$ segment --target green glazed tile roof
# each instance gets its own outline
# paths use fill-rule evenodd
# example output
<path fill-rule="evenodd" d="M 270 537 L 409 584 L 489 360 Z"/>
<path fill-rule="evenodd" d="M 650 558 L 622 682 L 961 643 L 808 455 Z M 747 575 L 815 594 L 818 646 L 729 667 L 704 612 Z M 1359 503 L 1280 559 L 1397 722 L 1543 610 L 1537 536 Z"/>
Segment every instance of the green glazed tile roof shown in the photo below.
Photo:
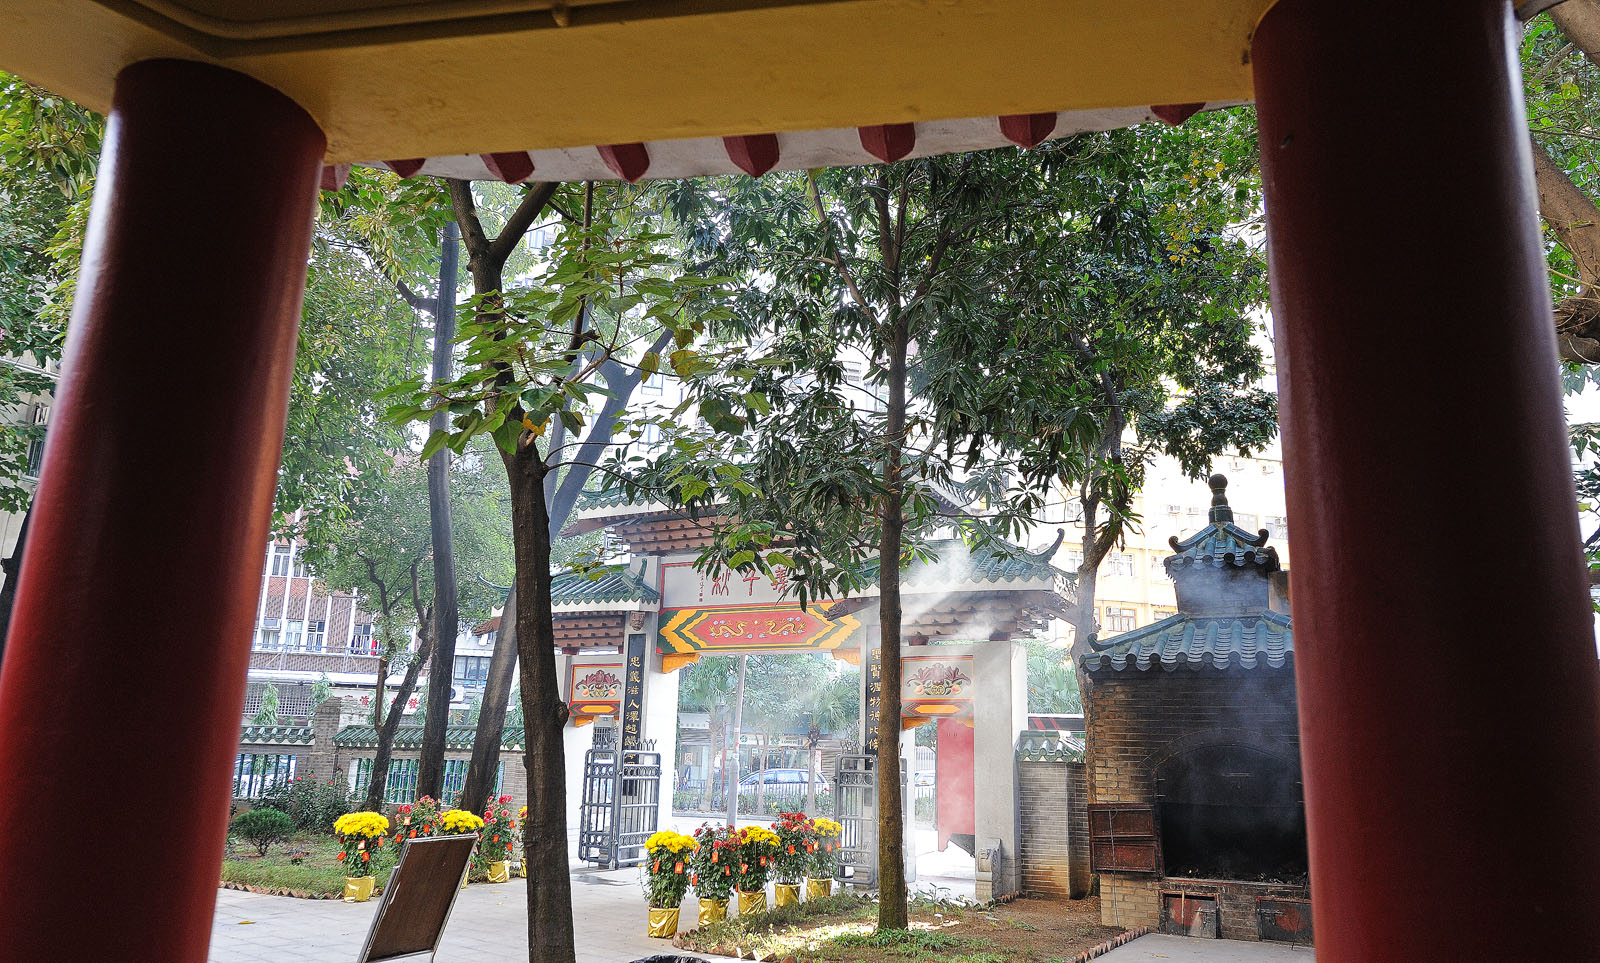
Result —
<path fill-rule="evenodd" d="M 915 562 L 906 570 L 904 582 L 907 589 L 915 592 L 919 580 L 943 583 L 951 581 L 1002 583 L 1021 581 L 1040 581 L 1053 582 L 1058 579 L 1072 580 L 1073 576 L 1051 565 L 1049 559 L 1056 546 L 1041 552 L 1030 553 L 1018 546 L 1008 544 L 1011 552 L 992 547 L 981 547 L 970 550 L 960 539 L 942 539 L 928 543 L 928 548 L 937 560 L 933 562 Z M 864 575 L 871 584 L 877 581 L 877 562 L 873 561 L 864 566 Z"/>
<path fill-rule="evenodd" d="M 1017 762 L 1083 762 L 1085 750 L 1083 741 L 1070 733 L 1058 730 L 1044 730 L 1030 729 L 1019 734 L 1015 749 Z"/>
<path fill-rule="evenodd" d="M 312 727 L 308 725 L 265 725 L 252 723 L 241 726 L 240 743 L 288 744 L 312 744 L 314 740 Z"/>
<path fill-rule="evenodd" d="M 1213 496 L 1208 526 L 1181 540 L 1174 536 L 1168 541 L 1175 554 L 1164 561 L 1165 570 L 1175 578 L 1180 578 L 1185 571 L 1203 567 L 1254 566 L 1262 573 L 1277 571 L 1280 567 L 1276 549 L 1265 546 L 1269 536 L 1265 529 L 1252 534 L 1234 524 L 1234 516 L 1225 494 L 1227 483 L 1226 477 L 1216 473 L 1209 481 Z"/>
<path fill-rule="evenodd" d="M 1086 672 L 1188 668 L 1243 669 L 1265 668 L 1284 669 L 1293 654 L 1291 619 L 1275 611 L 1263 611 L 1256 615 L 1211 617 L 1175 615 L 1107 640 L 1103 649 L 1086 654 L 1082 659 Z"/>
<path fill-rule="evenodd" d="M 335 745 L 344 748 L 377 748 L 377 730 L 371 726 L 344 726 L 334 737 Z M 446 745 L 447 749 L 472 750 L 477 726 L 448 726 L 446 730 Z M 397 729 L 393 743 L 394 750 L 416 750 L 421 748 L 423 730 L 421 726 L 402 726 Z M 523 727 L 508 727 L 504 728 L 501 744 L 502 750 L 521 750 L 524 746 L 525 737 Z"/>
<path fill-rule="evenodd" d="M 556 606 L 628 602 L 657 603 L 660 599 L 659 593 L 652 587 L 645 584 L 625 566 L 618 565 L 602 570 L 597 579 L 581 573 L 567 572 L 556 575 L 552 581 L 552 604 Z"/>

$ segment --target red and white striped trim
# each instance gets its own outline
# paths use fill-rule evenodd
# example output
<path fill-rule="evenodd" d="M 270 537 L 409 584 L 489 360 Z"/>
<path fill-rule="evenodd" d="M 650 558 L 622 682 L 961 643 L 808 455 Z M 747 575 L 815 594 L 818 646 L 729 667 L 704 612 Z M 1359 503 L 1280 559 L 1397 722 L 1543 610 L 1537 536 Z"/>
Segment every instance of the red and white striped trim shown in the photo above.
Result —
<path fill-rule="evenodd" d="M 742 173 L 757 177 L 769 171 L 865 165 L 1012 145 L 1030 148 L 1048 140 L 1086 132 L 1110 130 L 1153 121 L 1177 125 L 1202 110 L 1215 109 L 1233 104 L 1207 103 L 1071 111 L 793 132 L 681 139 L 572 148 L 387 160 L 362 165 L 393 170 L 404 178 L 421 174 L 472 180 L 500 180 L 504 182 L 667 179 Z M 323 189 L 337 189 L 343 185 L 347 164 L 324 169 Z"/>

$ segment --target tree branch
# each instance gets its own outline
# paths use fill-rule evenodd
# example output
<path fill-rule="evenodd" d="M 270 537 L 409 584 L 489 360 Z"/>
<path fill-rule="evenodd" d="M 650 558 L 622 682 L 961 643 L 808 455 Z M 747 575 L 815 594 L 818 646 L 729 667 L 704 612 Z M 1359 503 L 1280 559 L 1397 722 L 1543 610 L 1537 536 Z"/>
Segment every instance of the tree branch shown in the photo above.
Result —
<path fill-rule="evenodd" d="M 544 210 L 559 187 L 560 182 L 538 182 L 527 191 L 499 234 L 489 243 L 485 253 L 497 267 L 502 267 L 535 220 Z"/>

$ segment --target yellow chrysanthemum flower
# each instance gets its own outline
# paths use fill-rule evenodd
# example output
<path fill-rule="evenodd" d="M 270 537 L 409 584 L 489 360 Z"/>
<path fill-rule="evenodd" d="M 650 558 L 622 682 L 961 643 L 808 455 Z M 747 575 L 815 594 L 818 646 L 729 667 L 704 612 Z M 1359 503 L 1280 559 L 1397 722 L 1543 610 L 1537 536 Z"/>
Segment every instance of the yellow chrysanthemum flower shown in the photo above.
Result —
<path fill-rule="evenodd" d="M 389 827 L 389 820 L 377 812 L 355 812 L 338 817 L 334 825 L 335 832 L 342 836 L 354 836 L 366 838 L 373 838 L 385 835 Z"/>
<path fill-rule="evenodd" d="M 698 845 L 692 837 L 670 830 L 661 830 L 649 837 L 645 843 L 645 847 L 648 852 L 654 853 L 659 850 L 665 850 L 675 854 L 694 850 Z"/>
<path fill-rule="evenodd" d="M 842 830 L 841 826 L 838 822 L 822 817 L 818 817 L 813 822 L 814 829 L 817 834 L 823 836 L 836 836 L 840 834 Z"/>
<path fill-rule="evenodd" d="M 475 814 L 458 809 L 444 811 L 439 817 L 439 825 L 449 833 L 454 834 L 474 833 L 482 829 L 484 825 L 483 819 Z"/>

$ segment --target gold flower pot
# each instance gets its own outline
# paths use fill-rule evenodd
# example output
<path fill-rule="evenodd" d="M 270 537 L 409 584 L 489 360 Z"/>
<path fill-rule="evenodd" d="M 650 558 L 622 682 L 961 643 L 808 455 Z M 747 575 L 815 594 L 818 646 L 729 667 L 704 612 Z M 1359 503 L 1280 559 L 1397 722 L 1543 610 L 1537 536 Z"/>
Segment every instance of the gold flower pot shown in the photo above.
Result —
<path fill-rule="evenodd" d="M 775 906 L 779 908 L 800 904 L 800 883 L 775 883 Z"/>
<path fill-rule="evenodd" d="M 488 882 L 495 883 L 509 882 L 510 876 L 509 863 L 506 861 L 495 861 L 489 863 L 488 872 Z"/>
<path fill-rule="evenodd" d="M 827 898 L 831 896 L 833 880 L 829 878 L 811 878 L 807 877 L 805 885 L 805 896 L 808 901 Z"/>
<path fill-rule="evenodd" d="M 369 900 L 374 890 L 376 881 L 375 877 L 370 875 L 361 877 L 345 877 L 345 884 L 342 897 L 345 902 L 361 902 Z"/>
<path fill-rule="evenodd" d="M 676 935 L 678 925 L 680 909 L 676 908 L 665 908 L 649 907 L 648 937 L 670 939 Z"/>
<path fill-rule="evenodd" d="M 738 910 L 740 916 L 763 912 L 767 909 L 767 895 L 764 887 L 761 891 L 749 892 L 741 891 L 737 892 L 738 900 Z"/>
<path fill-rule="evenodd" d="M 701 898 L 699 904 L 698 925 L 703 927 L 715 923 L 723 921 L 726 917 L 728 901 L 711 899 Z"/>

